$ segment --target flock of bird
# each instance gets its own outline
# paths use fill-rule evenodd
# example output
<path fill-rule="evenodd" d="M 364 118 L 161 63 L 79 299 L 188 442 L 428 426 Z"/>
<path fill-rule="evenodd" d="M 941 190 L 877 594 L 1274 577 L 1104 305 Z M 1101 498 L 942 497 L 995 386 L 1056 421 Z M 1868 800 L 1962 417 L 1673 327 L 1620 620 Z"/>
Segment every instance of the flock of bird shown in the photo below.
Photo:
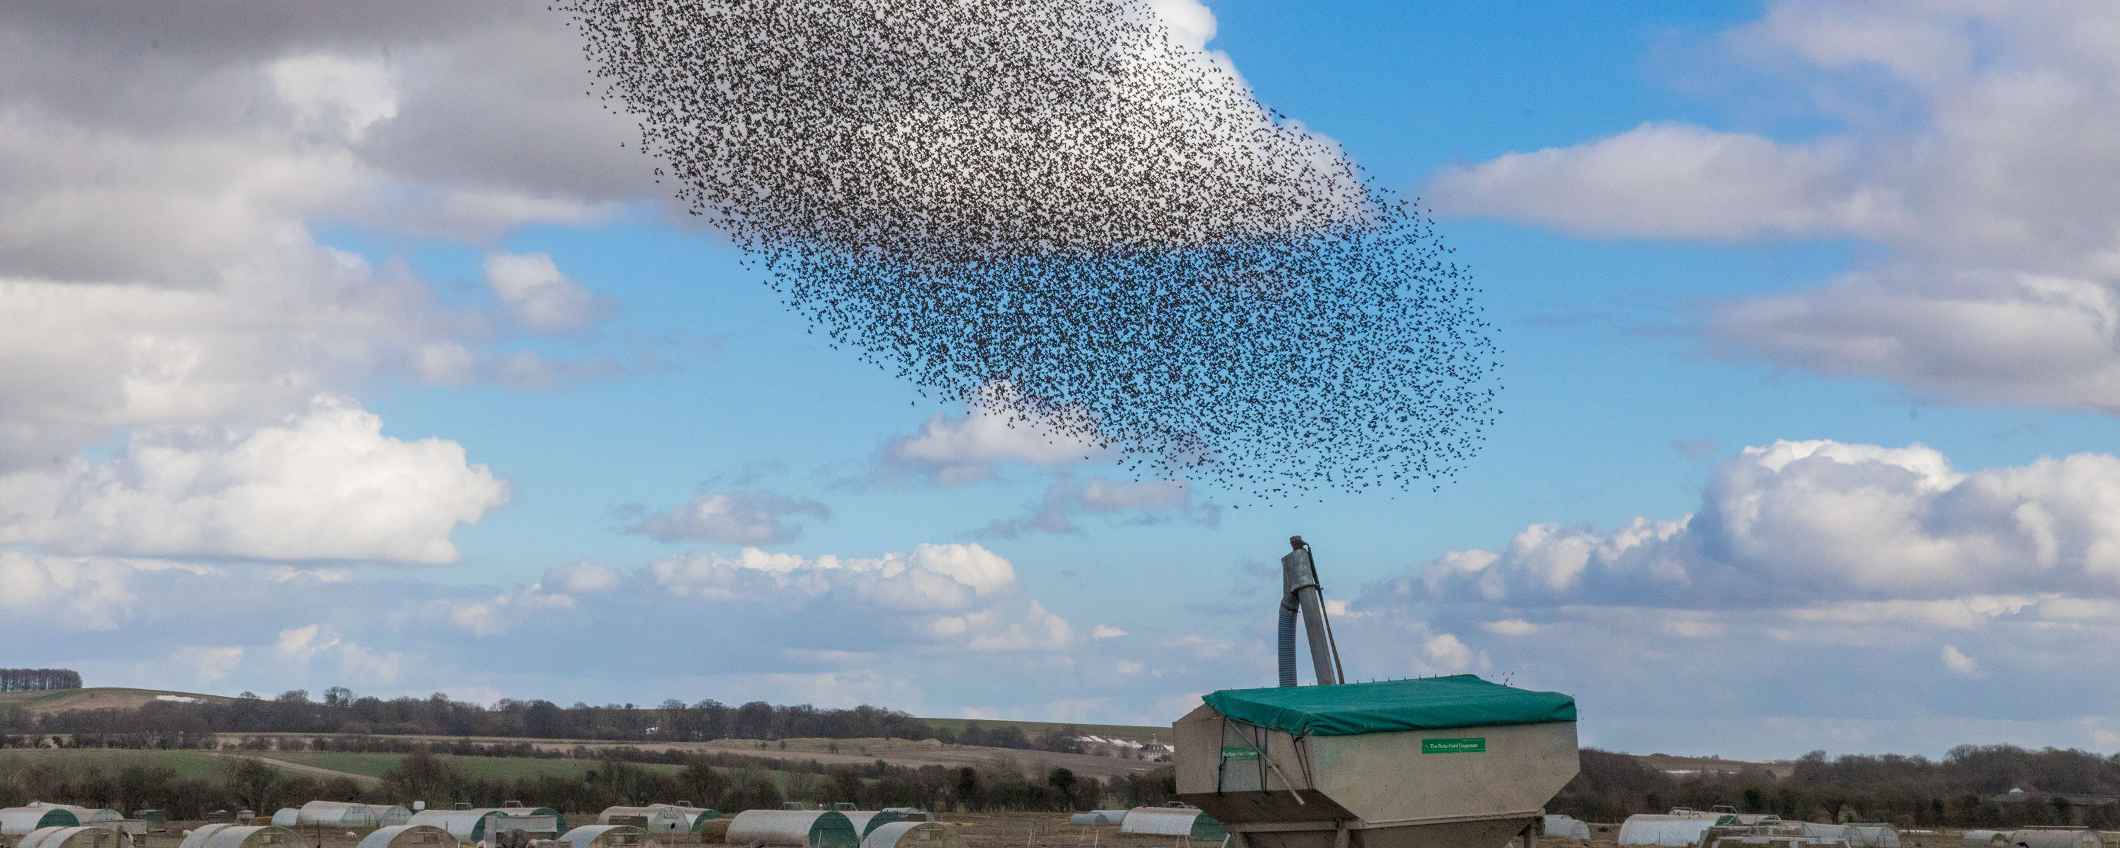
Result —
<path fill-rule="evenodd" d="M 1416 205 L 1375 184 L 1334 145 L 1259 102 L 1225 62 L 1171 29 L 1144 0 L 561 0 L 612 109 L 635 117 L 658 179 L 744 251 L 791 306 L 833 341 L 934 394 L 975 404 L 1124 460 L 1136 475 L 1191 480 L 1269 501 L 1334 490 L 1398 492 L 1451 479 L 1476 452 L 1495 417 L 1497 350 L 1475 289 Z"/>

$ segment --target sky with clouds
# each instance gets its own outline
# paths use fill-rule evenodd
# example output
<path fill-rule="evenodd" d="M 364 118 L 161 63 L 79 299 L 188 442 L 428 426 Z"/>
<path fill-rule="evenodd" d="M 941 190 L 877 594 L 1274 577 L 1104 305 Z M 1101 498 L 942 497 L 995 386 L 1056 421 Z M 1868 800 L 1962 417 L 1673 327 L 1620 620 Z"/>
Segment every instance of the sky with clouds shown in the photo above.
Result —
<path fill-rule="evenodd" d="M 973 406 L 938 405 L 805 330 L 733 249 L 681 213 L 629 142 L 635 130 L 600 104 L 565 19 L 529 1 L 226 4 L 28 0 L 0 11 L 0 635 L 98 684 L 238 692 L 344 685 L 362 693 L 656 704 L 664 699 L 879 704 L 924 715 L 1162 723 L 1214 688 L 1269 684 L 1278 555 L 1291 532 L 1315 543 L 1351 674 L 1365 679 L 1466 671 L 1579 697 L 1586 743 L 1627 750 L 1780 757 L 1809 751 L 1938 753 L 1962 741 L 2120 749 L 2119 682 L 2088 655 L 2120 631 L 2120 9 L 2104 3 L 1765 1 L 1634 12 L 1564 3 L 1435 4 L 1156 0 L 1182 37 L 1384 182 L 1421 197 L 1481 286 L 1504 347 L 1502 419 L 1462 479 L 1437 491 L 1258 505 L 1186 481 L 1133 479 L 1096 448 Z"/>

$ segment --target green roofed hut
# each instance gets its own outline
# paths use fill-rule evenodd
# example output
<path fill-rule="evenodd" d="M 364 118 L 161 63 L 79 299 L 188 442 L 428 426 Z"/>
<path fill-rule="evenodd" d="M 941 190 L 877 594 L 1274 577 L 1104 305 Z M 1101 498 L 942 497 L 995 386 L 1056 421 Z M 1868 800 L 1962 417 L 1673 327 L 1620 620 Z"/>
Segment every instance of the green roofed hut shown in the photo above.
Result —
<path fill-rule="evenodd" d="M 1421 679 L 1317 686 L 1223 690 L 1204 696 L 1202 705 L 1175 723 L 1177 797 L 1219 820 L 1242 848 L 1490 848 L 1537 831 L 1544 806 L 1577 772 L 1576 704 L 1570 695 L 1505 687 L 1468 674 Z M 1124 829 L 1140 811 L 1129 812 Z"/>
<path fill-rule="evenodd" d="M 713 808 L 694 807 L 682 804 L 652 804 L 651 807 L 674 811 L 685 818 L 684 830 L 693 833 L 702 833 L 709 823 L 720 817 L 719 811 Z"/>
<path fill-rule="evenodd" d="M 1119 833 L 1126 834 L 1181 837 L 1198 842 L 1220 843 L 1228 834 L 1218 820 L 1197 808 L 1185 807 L 1140 807 L 1128 811 L 1121 821 Z"/>
<path fill-rule="evenodd" d="M 83 824 L 76 815 L 66 809 L 47 806 L 26 806 L 0 809 L 0 835 L 11 836 L 26 836 L 35 831 L 46 828 L 79 826 Z"/>
<path fill-rule="evenodd" d="M 856 811 L 843 813 L 855 829 L 856 833 L 864 839 L 878 828 L 888 824 L 904 821 L 926 821 L 926 818 L 916 818 L 909 816 L 904 810 L 887 809 L 878 811 Z"/>
<path fill-rule="evenodd" d="M 778 848 L 858 848 L 862 838 L 846 814 L 835 811 L 751 810 L 737 814 L 731 821 L 723 842 L 729 845 L 756 848 L 771 846 Z"/>

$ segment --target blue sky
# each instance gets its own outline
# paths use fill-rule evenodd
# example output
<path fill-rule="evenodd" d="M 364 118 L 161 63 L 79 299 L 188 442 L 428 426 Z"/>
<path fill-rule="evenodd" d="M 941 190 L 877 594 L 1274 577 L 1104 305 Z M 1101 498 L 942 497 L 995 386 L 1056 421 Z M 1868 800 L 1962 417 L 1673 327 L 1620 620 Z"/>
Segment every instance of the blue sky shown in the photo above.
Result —
<path fill-rule="evenodd" d="M 2010 16 L 1899 4 L 1772 3 L 1588 9 L 1579 4 L 1211 3 L 1212 39 L 1261 101 L 1298 118 L 1385 184 L 1422 197 L 1481 286 L 1504 350 L 1502 418 L 1462 479 L 1439 490 L 1261 505 L 1185 481 L 1137 481 L 915 391 L 809 332 L 733 249 L 674 213 L 615 117 L 590 103 L 571 33 L 542 7 L 496 1 L 442 9 L 389 3 L 362 20 L 300 4 L 282 20 L 222 20 L 210 9 L 149 23 L 67 5 L 0 13 L 0 34 L 31 46 L 0 65 L 28 83 L 0 104 L 1 144 L 0 301 L 25 329 L 0 349 L 0 480 L 0 629 L 99 683 L 233 691 L 347 685 L 361 692 L 651 703 L 666 698 L 874 703 L 926 714 L 1153 723 L 1177 717 L 1204 690 L 1268 683 L 1274 558 L 1293 531 L 1315 543 L 1357 677 L 1472 671 L 1580 697 L 1587 742 L 1628 750 L 1787 756 L 1814 749 L 1935 753 L 1962 741 L 2120 749 L 2120 726 L 2089 706 L 2120 694 L 2066 659 L 2120 629 L 2120 463 L 2110 452 L 2120 398 L 2120 219 L 2107 109 L 2120 103 L 2087 5 Z M 202 608 L 210 597 L 243 604 L 241 622 Z"/>

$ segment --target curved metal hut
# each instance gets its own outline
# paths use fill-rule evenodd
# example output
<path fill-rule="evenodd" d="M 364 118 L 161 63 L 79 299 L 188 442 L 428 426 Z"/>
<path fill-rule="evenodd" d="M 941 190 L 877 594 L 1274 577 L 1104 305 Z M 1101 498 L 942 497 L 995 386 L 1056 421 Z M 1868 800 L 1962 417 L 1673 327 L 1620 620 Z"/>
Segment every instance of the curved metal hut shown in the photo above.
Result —
<path fill-rule="evenodd" d="M 307 848 L 296 832 L 286 828 L 269 825 L 240 825 L 218 823 L 204 825 L 194 830 L 182 840 L 178 848 Z"/>
<path fill-rule="evenodd" d="M 13 836 L 24 836 L 43 828 L 71 827 L 83 824 L 74 814 L 66 809 L 42 806 L 26 806 L 0 809 L 0 835 Z"/>
<path fill-rule="evenodd" d="M 368 834 L 358 843 L 357 848 L 458 848 L 458 841 L 446 831 L 440 828 L 426 825 L 392 825 L 380 828 Z"/>
<path fill-rule="evenodd" d="M 859 848 L 862 837 L 845 814 L 837 811 L 751 810 L 737 814 L 730 824 L 723 842 L 736 846 L 775 846 L 779 848 Z"/>
<path fill-rule="evenodd" d="M 864 837 L 860 848 L 961 848 L 962 842 L 956 829 L 936 823 L 920 821 L 896 821 L 877 826 Z"/>
<path fill-rule="evenodd" d="M 639 848 L 656 844 L 642 828 L 629 825 L 598 824 L 575 827 L 559 837 L 559 842 L 571 848 Z"/>
<path fill-rule="evenodd" d="M 1127 834 L 1186 837 L 1196 841 L 1221 841 L 1227 834 L 1220 822 L 1196 808 L 1182 807 L 1138 807 L 1127 812 L 1120 825 L 1120 833 Z"/>
<path fill-rule="evenodd" d="M 25 836 L 16 844 L 16 848 L 129 848 L 129 841 L 112 828 L 97 826 L 75 826 L 71 827 L 54 827 L 38 829 Z"/>
<path fill-rule="evenodd" d="M 658 805 L 645 806 L 611 806 L 599 813 L 597 823 L 601 825 L 626 825 L 636 827 L 647 833 L 674 833 L 691 831 L 691 821 L 677 808 Z"/>

